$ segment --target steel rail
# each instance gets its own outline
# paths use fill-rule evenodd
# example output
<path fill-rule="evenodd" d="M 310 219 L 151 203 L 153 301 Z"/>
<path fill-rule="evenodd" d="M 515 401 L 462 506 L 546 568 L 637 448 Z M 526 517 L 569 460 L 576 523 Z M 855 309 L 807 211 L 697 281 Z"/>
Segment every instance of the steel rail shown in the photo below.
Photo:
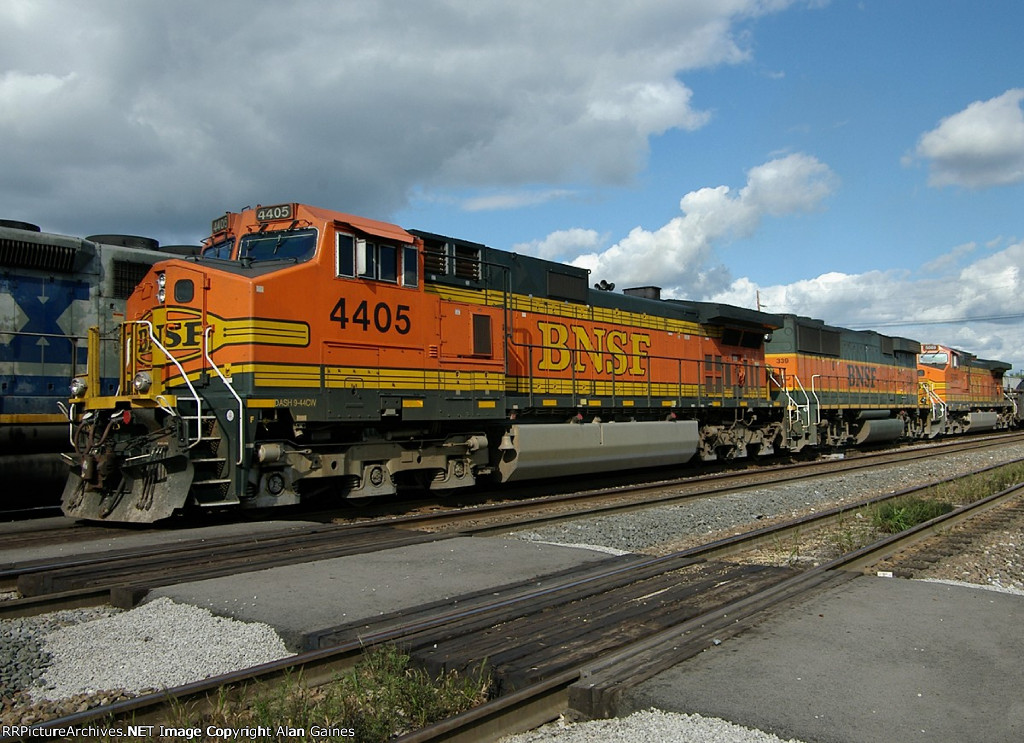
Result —
<path fill-rule="evenodd" d="M 292 563 L 324 558 L 324 553 L 294 552 L 288 544 L 294 540 L 323 539 L 377 526 L 415 529 L 441 524 L 438 538 L 448 538 L 457 534 L 476 535 L 508 531 L 510 517 L 515 516 L 514 527 L 519 528 L 602 514 L 641 509 L 767 485 L 758 479 L 763 473 L 752 473 L 733 473 L 717 479 L 719 485 L 708 488 L 700 481 L 686 480 L 701 489 L 684 493 L 675 492 L 637 501 L 620 502 L 623 496 L 674 486 L 663 482 L 544 498 L 527 503 L 490 504 L 468 509 L 452 509 L 426 514 L 414 514 L 366 522 L 286 528 L 263 534 L 192 540 L 172 545 L 155 545 L 140 549 L 115 550 L 52 561 L 43 560 L 17 565 L 0 566 L 0 586 L 34 585 L 44 580 L 48 572 L 90 567 L 98 572 L 106 565 L 111 567 L 108 584 L 61 588 L 53 596 L 41 595 L 0 602 L 0 618 L 29 616 L 59 609 L 100 605 L 108 601 L 128 609 L 144 596 L 149 587 L 188 580 L 197 575 L 211 577 L 218 573 L 216 567 L 196 567 L 203 559 L 234 554 L 237 549 L 267 551 L 273 544 L 289 554 Z M 127 563 L 135 573 L 144 567 L 143 559 L 182 565 L 184 570 L 158 579 L 116 577 L 114 566 Z M 734 552 L 757 540 L 764 541 L 781 536 L 776 527 L 768 527 L 722 541 L 717 556 Z M 835 468 L 820 474 L 815 462 L 775 470 L 796 475 L 786 481 L 836 474 Z M 535 513 L 542 510 L 597 498 L 595 505 L 561 513 Z M 879 466 L 874 457 L 859 457 L 839 472 Z M 842 505 L 818 513 L 817 517 L 828 518 L 871 503 Z M 955 442 L 956 451 L 986 448 L 994 444 L 988 440 L 981 442 Z M 501 522 L 458 526 L 461 522 L 477 520 L 486 515 L 502 516 Z M 794 521 L 788 532 L 796 531 L 819 520 L 814 515 Z M 928 458 L 950 453 L 930 447 L 913 455 L 913 459 Z M 263 562 L 234 567 L 240 570 L 254 570 L 269 566 L 271 556 L 264 554 Z M 757 481 L 745 484 L 725 481 L 748 475 Z M 900 492 L 904 494 L 937 485 L 941 480 Z M 888 494 L 871 500 L 876 503 L 894 495 Z M 993 465 L 974 474 L 1005 465 Z M 221 573 L 233 570 L 225 566 Z M 532 511 L 537 515 L 523 517 Z"/>
<path fill-rule="evenodd" d="M 634 682 L 647 678 L 707 646 L 707 636 L 738 632 L 753 615 L 798 597 L 815 588 L 848 579 L 854 572 L 946 527 L 994 507 L 1024 491 L 1024 484 L 1015 486 L 860 549 L 719 608 L 617 650 L 600 659 L 523 690 L 514 702 L 500 698 L 462 716 L 412 734 L 407 741 L 448 740 L 470 740 L 482 728 L 510 731 L 508 717 L 529 708 L 532 721 L 564 706 L 570 700 L 594 713 L 625 677 Z M 599 571 L 552 586 L 377 632 L 326 649 L 314 650 L 271 663 L 117 703 L 38 724 L 39 728 L 71 727 L 102 719 L 131 717 L 133 721 L 161 720 L 166 704 L 215 704 L 225 686 L 237 693 L 255 684 L 269 684 L 300 671 L 304 684 L 312 686 L 327 682 L 340 670 L 353 666 L 364 649 L 469 617 L 477 618 L 517 605 L 530 606 L 541 597 L 629 571 L 663 566 L 665 572 L 762 541 L 773 530 L 793 529 L 834 518 L 837 513 L 822 513 L 733 537 L 710 544 Z M 868 499 L 834 511 L 851 509 L 902 496 L 909 492 L 935 486 L 939 481 L 917 488 Z M 573 675 L 580 680 L 572 691 Z M 979 471 L 984 472 L 1003 465 L 994 465 Z M 560 701 L 552 702 L 550 696 L 555 694 Z"/>
<path fill-rule="evenodd" d="M 842 556 L 747 597 L 641 640 L 573 670 L 565 675 L 578 674 L 577 682 L 569 682 L 567 700 L 566 689 L 557 684 L 539 683 L 520 690 L 518 704 L 531 700 L 532 707 L 550 709 L 547 723 L 570 709 L 588 717 L 604 717 L 614 714 L 614 705 L 626 687 L 635 685 L 701 652 L 714 642 L 738 633 L 755 623 L 758 615 L 804 598 L 812 591 L 833 587 L 847 581 L 896 552 L 936 535 L 940 531 L 982 514 L 1024 494 L 1024 485 L 1016 484 L 998 493 Z M 507 711 L 498 698 L 460 715 L 440 722 L 396 739 L 397 743 L 427 743 L 438 741 L 465 743 L 485 739 L 478 736 L 478 721 L 486 721 L 487 740 L 531 729 L 515 719 L 515 710 Z"/>

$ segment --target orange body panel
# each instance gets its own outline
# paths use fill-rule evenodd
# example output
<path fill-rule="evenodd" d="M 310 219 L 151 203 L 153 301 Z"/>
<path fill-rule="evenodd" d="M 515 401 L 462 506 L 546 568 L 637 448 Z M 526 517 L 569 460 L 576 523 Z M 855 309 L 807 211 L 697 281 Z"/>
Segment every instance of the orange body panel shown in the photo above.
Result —
<path fill-rule="evenodd" d="M 581 395 L 625 397 L 632 404 L 641 404 L 635 398 L 658 398 L 654 406 L 676 406 L 681 398 L 765 397 L 767 389 L 763 372 L 763 357 L 759 351 L 725 346 L 695 323 L 684 329 L 665 330 L 631 317 L 611 323 L 563 315 L 513 311 L 509 352 L 510 391 L 556 394 L 574 391 Z"/>
<path fill-rule="evenodd" d="M 917 369 L 882 363 L 869 363 L 797 353 L 783 354 L 767 354 L 766 360 L 780 385 L 791 391 L 801 389 L 818 394 L 822 408 L 843 408 L 855 404 L 861 407 L 889 407 L 911 403 L 917 398 Z"/>
<path fill-rule="evenodd" d="M 973 407 L 980 405 L 1005 405 L 1002 380 L 1002 372 L 979 365 L 968 355 L 946 346 L 931 344 L 922 346 L 920 369 L 922 382 L 928 385 L 937 397 L 954 409 Z"/>
<path fill-rule="evenodd" d="M 166 282 L 167 304 L 155 302 L 156 274 L 150 274 L 128 302 L 128 318 L 152 321 L 160 341 L 192 377 L 209 370 L 203 345 L 224 374 L 251 373 L 254 387 L 337 387 L 539 395 L 537 406 L 548 404 L 550 394 L 583 397 L 586 405 L 671 407 L 688 401 L 767 400 L 768 388 L 762 350 L 723 344 L 720 328 L 651 316 L 487 290 L 459 291 L 425 282 L 421 240 L 391 225 L 294 204 L 288 205 L 288 219 L 318 230 L 318 249 L 311 259 L 275 269 L 256 279 L 238 274 L 232 265 L 203 264 L 203 273 L 187 261 L 170 261 L 159 266 Z M 412 286 L 339 275 L 335 246 L 338 232 L 376 236 L 417 248 L 417 282 Z M 262 223 L 249 211 L 216 220 L 225 230 L 213 238 L 222 242 L 234 230 L 236 246 L 242 234 L 259 234 Z M 150 350 L 140 337 L 135 357 L 139 369 L 154 364 Z M 175 365 L 163 364 L 165 385 L 174 385 L 181 375 Z M 192 281 L 195 291 L 177 294 L 181 281 Z M 206 339 L 201 328 L 212 327 Z"/>

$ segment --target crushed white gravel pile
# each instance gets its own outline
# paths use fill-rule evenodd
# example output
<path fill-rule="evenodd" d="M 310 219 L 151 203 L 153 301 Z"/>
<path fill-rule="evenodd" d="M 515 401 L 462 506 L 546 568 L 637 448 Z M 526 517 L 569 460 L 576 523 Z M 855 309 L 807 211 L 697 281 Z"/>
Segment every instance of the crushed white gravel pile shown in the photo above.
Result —
<path fill-rule="evenodd" d="M 691 715 L 668 713 L 653 709 L 632 714 L 628 717 L 575 723 L 556 722 L 530 732 L 504 738 L 499 743 L 592 743 L 597 740 L 603 743 L 801 743 L 794 739 L 783 740 L 771 734 L 743 727 L 715 718 L 709 718 L 696 714 Z"/>
<path fill-rule="evenodd" d="M 56 700 L 82 693 L 116 689 L 134 692 L 173 687 L 292 655 L 276 632 L 267 625 L 243 622 L 215 616 L 205 609 L 160 598 L 129 611 L 62 628 L 44 636 L 40 649 L 51 659 L 50 664 L 28 693 L 35 700 Z"/>

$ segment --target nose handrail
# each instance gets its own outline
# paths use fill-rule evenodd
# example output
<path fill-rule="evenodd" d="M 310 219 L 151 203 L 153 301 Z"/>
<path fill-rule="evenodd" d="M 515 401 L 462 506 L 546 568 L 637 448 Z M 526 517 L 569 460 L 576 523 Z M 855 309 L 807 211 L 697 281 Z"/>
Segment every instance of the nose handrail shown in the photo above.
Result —
<path fill-rule="evenodd" d="M 210 355 L 209 350 L 209 337 L 214 326 L 207 326 L 204 331 L 204 337 L 203 351 L 205 359 L 221 380 L 238 403 L 238 437 L 239 449 L 238 458 L 236 464 L 241 466 L 244 454 L 244 409 L 242 400 L 233 387 L 232 383 L 221 371 Z"/>
<path fill-rule="evenodd" d="M 201 399 L 180 362 L 157 339 L 151 322 L 147 320 L 132 320 L 124 322 L 124 326 L 135 325 L 140 325 L 145 327 L 148 339 L 161 353 L 175 365 L 196 404 L 196 439 L 189 442 L 187 448 L 192 449 L 201 439 Z M 131 365 L 131 369 L 135 370 L 135 358 L 131 349 L 131 341 L 133 334 L 127 333 L 125 337 L 125 358 Z M 186 427 L 186 438 L 189 439 L 189 435 Z"/>

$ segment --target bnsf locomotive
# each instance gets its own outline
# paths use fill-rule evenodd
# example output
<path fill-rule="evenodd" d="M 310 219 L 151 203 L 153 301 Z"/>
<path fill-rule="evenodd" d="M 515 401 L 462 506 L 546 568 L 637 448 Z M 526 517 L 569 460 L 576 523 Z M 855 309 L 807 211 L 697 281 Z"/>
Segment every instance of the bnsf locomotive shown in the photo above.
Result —
<path fill-rule="evenodd" d="M 70 471 L 62 506 L 70 517 L 151 523 L 190 507 L 263 507 L 291 504 L 323 494 L 349 498 L 388 497 L 407 484 L 439 491 L 469 486 L 481 479 L 506 481 L 682 463 L 696 456 L 709 460 L 933 433 L 942 423 L 919 383 L 914 341 L 830 328 L 815 321 L 717 304 L 661 299 L 653 286 L 616 293 L 592 287 L 586 270 L 301 204 L 284 204 L 227 214 L 215 221 L 202 256 L 156 264 L 131 296 L 120 332 L 117 393 L 103 391 L 99 330 L 92 333 L 87 374 L 73 380 Z M 985 407 L 997 416 L 991 425 L 1008 425 L 1004 399 L 993 392 Z M 995 385 L 1004 367 L 990 364 L 989 379 Z"/>
<path fill-rule="evenodd" d="M 86 239 L 43 232 L 38 226 L 21 221 L 0 220 L 0 477 L 7 486 L 3 506 L 51 505 L 58 502 L 68 475 L 58 453 L 70 450 L 67 417 L 59 408 L 67 403 L 67 380 L 85 370 L 87 328 L 100 325 L 101 333 L 112 332 L 123 316 L 126 299 L 154 262 L 186 250 L 175 246 L 161 249 L 155 240 L 125 235 L 96 235 Z M 116 373 L 98 380 L 96 391 L 117 391 Z M 108 343 L 103 349 L 111 372 L 116 372 L 117 347 Z"/>
<path fill-rule="evenodd" d="M 822 321 L 787 315 L 767 346 L 766 358 L 772 387 L 779 389 L 785 402 L 786 448 L 794 452 L 806 447 L 839 447 L 907 438 L 926 439 L 944 435 L 1010 428 L 1018 423 L 1017 405 L 1003 390 L 1003 374 L 1012 367 L 1004 362 L 982 360 L 964 352 L 937 346 L 925 346 L 906 338 L 886 336 L 873 331 L 857 331 L 825 325 Z"/>

